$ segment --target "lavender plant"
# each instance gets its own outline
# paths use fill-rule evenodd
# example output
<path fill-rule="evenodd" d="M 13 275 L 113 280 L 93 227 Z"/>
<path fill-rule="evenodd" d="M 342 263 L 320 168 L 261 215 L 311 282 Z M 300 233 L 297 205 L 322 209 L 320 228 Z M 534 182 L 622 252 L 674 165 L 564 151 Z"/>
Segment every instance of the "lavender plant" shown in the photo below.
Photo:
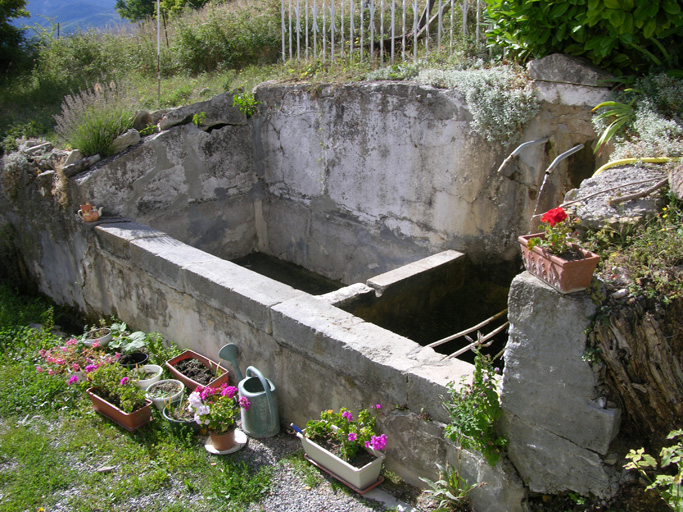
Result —
<path fill-rule="evenodd" d="M 72 147 L 79 149 L 87 156 L 98 154 L 103 157 L 113 155 L 112 144 L 117 137 L 122 134 L 132 126 L 135 112 L 129 101 L 126 89 L 112 82 L 104 85 L 98 83 L 90 90 L 83 90 L 79 92 L 65 97 L 61 107 L 61 114 L 55 115 L 57 125 L 56 130 L 59 136 Z"/>

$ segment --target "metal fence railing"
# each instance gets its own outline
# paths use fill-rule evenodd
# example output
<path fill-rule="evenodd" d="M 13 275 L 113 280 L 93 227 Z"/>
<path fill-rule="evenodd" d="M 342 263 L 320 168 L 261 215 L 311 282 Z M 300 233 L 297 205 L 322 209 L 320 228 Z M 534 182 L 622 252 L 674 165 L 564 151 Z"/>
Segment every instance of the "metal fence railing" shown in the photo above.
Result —
<path fill-rule="evenodd" d="M 282 61 L 297 59 L 334 60 L 347 59 L 362 62 L 367 58 L 381 65 L 425 57 L 435 50 L 453 52 L 459 39 L 473 37 L 476 41 L 480 41 L 480 15 L 484 6 L 482 0 L 281 0 Z"/>

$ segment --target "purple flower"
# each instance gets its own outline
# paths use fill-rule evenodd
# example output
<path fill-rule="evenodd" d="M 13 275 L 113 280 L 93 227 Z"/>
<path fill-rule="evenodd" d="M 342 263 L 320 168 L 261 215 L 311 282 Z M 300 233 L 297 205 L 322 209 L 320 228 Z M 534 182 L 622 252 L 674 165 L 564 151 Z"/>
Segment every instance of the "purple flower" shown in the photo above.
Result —
<path fill-rule="evenodd" d="M 127 377 L 123 377 L 120 382 L 120 385 L 122 385 L 126 384 L 129 380 L 129 378 Z"/>
<path fill-rule="evenodd" d="M 225 388 L 225 394 L 223 395 L 224 397 L 226 393 L 227 394 L 228 398 L 234 398 L 238 391 L 239 390 L 235 387 L 233 386 L 229 386 Z"/>
<path fill-rule="evenodd" d="M 85 369 L 86 373 L 89 373 L 96 370 L 97 368 L 97 366 L 93 364 L 86 366 Z"/>
<path fill-rule="evenodd" d="M 352 442 L 357 440 L 357 434 L 353 432 L 352 432 L 348 434 L 348 440 Z"/>
<path fill-rule="evenodd" d="M 342 414 L 342 417 L 346 419 L 348 422 L 352 422 L 353 420 L 352 414 L 348 411 L 344 411 Z"/>
<path fill-rule="evenodd" d="M 69 378 L 68 383 L 68 385 L 71 385 L 77 383 L 79 379 L 77 375 L 73 375 Z"/>
<path fill-rule="evenodd" d="M 387 440 L 386 435 L 382 434 L 381 436 L 372 436 L 372 437 L 369 443 L 366 443 L 366 446 L 370 445 L 370 447 L 376 450 L 382 451 L 386 448 Z"/>
<path fill-rule="evenodd" d="M 241 397 L 239 400 L 239 404 L 244 410 L 248 410 L 249 409 L 251 404 L 246 397 Z"/>

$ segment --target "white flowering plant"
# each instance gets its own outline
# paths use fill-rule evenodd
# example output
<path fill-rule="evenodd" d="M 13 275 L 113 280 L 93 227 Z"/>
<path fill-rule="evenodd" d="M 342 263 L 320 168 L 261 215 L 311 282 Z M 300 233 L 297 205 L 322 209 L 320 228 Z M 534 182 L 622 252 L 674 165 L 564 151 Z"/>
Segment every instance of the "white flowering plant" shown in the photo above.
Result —
<path fill-rule="evenodd" d="M 251 404 L 246 397 L 238 398 L 238 389 L 225 383 L 219 387 L 207 387 L 199 386 L 188 396 L 188 408 L 194 415 L 195 422 L 208 428 L 209 432 L 216 434 L 227 432 L 235 427 L 240 408 L 248 410 Z"/>

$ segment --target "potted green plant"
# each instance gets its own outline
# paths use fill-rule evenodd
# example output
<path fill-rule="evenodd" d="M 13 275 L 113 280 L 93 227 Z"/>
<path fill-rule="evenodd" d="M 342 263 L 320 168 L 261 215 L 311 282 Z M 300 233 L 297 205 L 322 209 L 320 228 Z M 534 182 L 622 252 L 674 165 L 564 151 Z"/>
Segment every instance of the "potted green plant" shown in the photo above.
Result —
<path fill-rule="evenodd" d="M 141 367 L 134 368 L 131 373 L 135 382 L 141 389 L 146 390 L 151 385 L 159 381 L 163 372 L 163 368 L 158 365 L 146 364 Z"/>
<path fill-rule="evenodd" d="M 112 324 L 113 338 L 108 347 L 122 353 L 118 363 L 130 369 L 143 366 L 149 358 L 148 354 L 144 351 L 147 345 L 147 334 L 142 331 L 136 331 L 132 333 L 127 331 L 127 325 L 122 322 Z"/>
<path fill-rule="evenodd" d="M 80 339 L 85 346 L 91 346 L 96 343 L 99 346 L 106 347 L 111 341 L 113 336 L 110 328 L 103 324 L 99 326 L 94 326 L 90 329 L 86 326 L 85 332 Z"/>
<path fill-rule="evenodd" d="M 170 423 L 172 428 L 179 430 L 188 429 L 198 433 L 202 427 L 195 420 L 195 412 L 189 405 L 187 400 L 185 400 L 175 404 L 167 404 L 162 411 L 163 417 Z"/>
<path fill-rule="evenodd" d="M 188 407 L 193 411 L 196 423 L 207 427 L 210 437 L 213 449 L 218 452 L 223 452 L 231 449 L 235 444 L 235 432 L 237 419 L 240 415 L 240 408 L 247 410 L 251 404 L 245 397 L 238 398 L 238 388 L 224 384 L 218 387 L 199 386 L 188 396 Z"/>
<path fill-rule="evenodd" d="M 381 483 L 380 475 L 387 441 L 386 435 L 377 435 L 375 431 L 375 417 L 368 409 L 360 410 L 356 420 L 348 409 L 342 408 L 337 414 L 332 410 L 323 411 L 319 420 L 308 421 L 304 432 L 292 425 L 301 441 L 307 459 L 336 478 L 362 494 Z M 380 410 L 382 405 L 376 404 L 373 409 Z"/>
<path fill-rule="evenodd" d="M 563 208 L 559 207 L 548 211 L 541 218 L 543 232 L 518 237 L 522 252 L 522 257 L 526 270 L 544 282 L 562 293 L 569 293 L 584 290 L 589 286 L 595 269 L 600 258 L 597 254 L 582 248 L 577 244 L 578 240 L 574 230 L 579 219 L 571 220 Z"/>
<path fill-rule="evenodd" d="M 183 383 L 174 379 L 164 379 L 151 384 L 146 390 L 145 397 L 152 401 L 156 408 L 161 411 L 167 404 L 176 404 L 181 403 L 185 387 Z"/>
<path fill-rule="evenodd" d="M 87 393 L 96 411 L 106 416 L 127 430 L 133 431 L 148 423 L 151 419 L 151 400 L 145 399 L 145 392 L 135 384 L 128 370 L 118 365 L 111 364 L 101 366 L 85 376 L 90 384 Z"/>

